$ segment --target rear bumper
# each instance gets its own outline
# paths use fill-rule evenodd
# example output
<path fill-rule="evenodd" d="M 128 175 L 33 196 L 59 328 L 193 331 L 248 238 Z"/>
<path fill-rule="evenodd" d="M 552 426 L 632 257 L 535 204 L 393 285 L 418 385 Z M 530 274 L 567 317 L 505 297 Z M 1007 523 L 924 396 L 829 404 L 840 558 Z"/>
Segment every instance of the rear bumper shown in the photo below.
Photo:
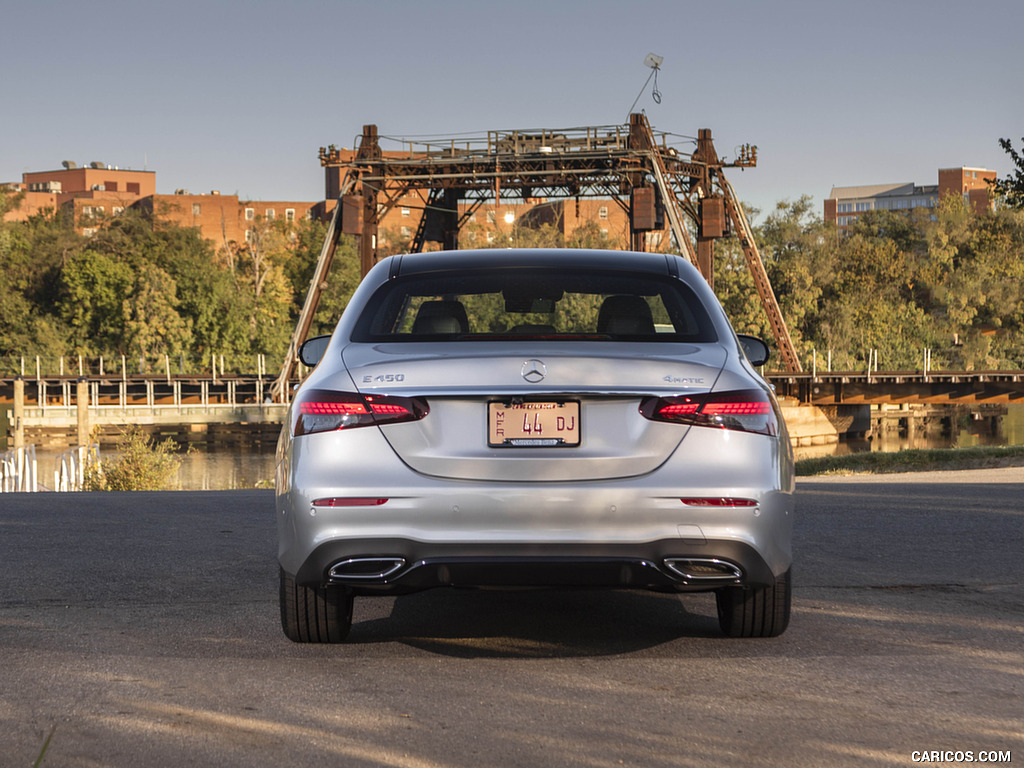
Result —
<path fill-rule="evenodd" d="M 308 436 L 292 442 L 279 469 L 277 488 L 278 556 L 283 570 L 305 586 L 337 583 L 365 594 L 412 591 L 438 586 L 590 586 L 704 590 L 731 584 L 767 585 L 791 566 L 792 478 L 776 443 L 763 436 L 692 429 L 685 453 L 678 451 L 656 471 L 642 476 L 577 482 L 465 481 L 419 475 L 397 459 L 376 429 Z M 756 506 L 723 507 L 687 505 L 683 497 L 734 497 L 756 500 Z M 722 561 L 723 571 L 711 578 L 687 578 L 688 560 Z M 315 500 L 332 498 L 387 499 L 383 504 L 324 507 Z"/>
<path fill-rule="evenodd" d="M 316 547 L 295 575 L 297 583 L 306 585 L 337 584 L 346 586 L 356 594 L 391 594 L 416 591 L 443 586 L 466 587 L 506 586 L 511 587 L 588 587 L 665 589 L 684 591 L 704 591 L 730 585 L 768 586 L 774 582 L 774 572 L 752 546 L 738 541 L 690 540 L 675 538 L 635 544 L 479 544 L 475 545 L 421 542 L 407 539 L 333 540 Z"/>

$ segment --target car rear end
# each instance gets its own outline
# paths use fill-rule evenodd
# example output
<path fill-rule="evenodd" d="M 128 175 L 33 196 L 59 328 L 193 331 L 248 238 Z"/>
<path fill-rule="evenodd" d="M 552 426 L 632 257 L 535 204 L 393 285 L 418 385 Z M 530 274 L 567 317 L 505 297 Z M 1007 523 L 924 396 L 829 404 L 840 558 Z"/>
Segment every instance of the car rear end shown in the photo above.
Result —
<path fill-rule="evenodd" d="M 308 590 L 325 595 L 392 594 L 439 586 L 595 586 L 683 591 L 717 590 L 727 634 L 778 635 L 788 617 L 793 458 L 772 391 L 751 367 L 710 290 L 695 271 L 676 257 L 602 252 L 493 251 L 396 257 L 372 271 L 354 297 L 317 368 L 298 391 L 281 441 L 277 496 L 283 612 Z M 766 595 L 781 605 L 766 617 L 735 606 L 746 597 Z M 288 636 L 305 635 L 282 613 Z"/>

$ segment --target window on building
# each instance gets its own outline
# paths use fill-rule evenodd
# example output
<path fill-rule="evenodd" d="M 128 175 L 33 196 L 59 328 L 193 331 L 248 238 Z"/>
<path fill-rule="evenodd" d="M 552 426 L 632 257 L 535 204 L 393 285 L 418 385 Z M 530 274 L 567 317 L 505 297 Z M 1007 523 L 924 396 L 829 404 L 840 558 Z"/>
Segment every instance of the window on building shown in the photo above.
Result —
<path fill-rule="evenodd" d="M 124 212 L 123 211 L 123 207 L 118 206 L 116 206 L 111 209 L 114 216 L 119 215 Z"/>
<path fill-rule="evenodd" d="M 265 218 L 269 220 L 275 219 L 276 215 L 276 210 L 272 208 L 268 208 L 265 212 Z"/>
<path fill-rule="evenodd" d="M 599 219 L 604 220 L 608 219 L 608 206 L 601 206 L 598 210 Z"/>
<path fill-rule="evenodd" d="M 295 209 L 286 209 L 285 213 L 285 217 L 286 221 L 290 223 L 295 221 Z"/>
<path fill-rule="evenodd" d="M 118 192 L 118 182 L 114 181 L 104 181 L 103 185 L 106 191 Z"/>
<path fill-rule="evenodd" d="M 837 209 L 839 213 L 845 213 L 850 212 L 854 209 L 852 203 L 839 203 Z"/>
<path fill-rule="evenodd" d="M 404 239 L 410 237 L 412 233 L 410 227 L 406 226 L 401 226 L 401 235 Z"/>
<path fill-rule="evenodd" d="M 487 211 L 486 216 L 487 223 L 492 224 L 496 223 L 496 213 L 493 209 Z"/>
<path fill-rule="evenodd" d="M 872 208 L 872 204 L 869 202 L 858 202 L 855 206 L 855 212 L 861 212 L 870 211 Z"/>
<path fill-rule="evenodd" d="M 255 218 L 255 212 L 254 208 L 245 208 L 244 216 L 246 221 L 253 221 Z"/>
<path fill-rule="evenodd" d="M 137 195 L 140 194 L 140 187 L 139 183 L 135 182 L 128 182 L 126 185 L 126 192 Z"/>
<path fill-rule="evenodd" d="M 81 213 L 82 217 L 90 218 L 95 215 L 93 206 L 82 206 Z"/>
<path fill-rule="evenodd" d="M 201 216 L 201 204 L 197 203 L 192 203 L 192 216 Z"/>
<path fill-rule="evenodd" d="M 245 242 L 251 242 L 252 238 L 252 230 L 250 229 L 246 229 L 244 235 Z"/>
<path fill-rule="evenodd" d="M 411 212 L 410 208 L 406 207 L 402 207 L 401 210 L 401 215 L 403 218 L 407 218 L 411 216 Z"/>

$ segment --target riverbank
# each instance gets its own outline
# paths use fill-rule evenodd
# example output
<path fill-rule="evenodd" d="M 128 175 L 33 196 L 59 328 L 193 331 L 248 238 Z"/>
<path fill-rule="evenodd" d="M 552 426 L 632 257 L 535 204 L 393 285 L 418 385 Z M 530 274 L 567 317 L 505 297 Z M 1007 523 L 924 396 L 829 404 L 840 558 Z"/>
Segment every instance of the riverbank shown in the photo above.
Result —
<path fill-rule="evenodd" d="M 796 476 L 875 474 L 887 474 L 930 471 L 985 469 L 1008 467 L 1024 467 L 1024 445 L 1008 446 L 978 446 L 966 448 L 938 449 L 911 449 L 892 453 L 866 452 L 804 459 L 796 462 Z"/>

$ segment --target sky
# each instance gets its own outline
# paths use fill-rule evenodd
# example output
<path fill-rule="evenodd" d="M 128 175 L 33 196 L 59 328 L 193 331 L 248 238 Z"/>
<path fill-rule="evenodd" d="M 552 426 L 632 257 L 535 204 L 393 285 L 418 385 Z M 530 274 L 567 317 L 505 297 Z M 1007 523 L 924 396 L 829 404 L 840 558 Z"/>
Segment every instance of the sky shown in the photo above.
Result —
<path fill-rule="evenodd" d="M 997 141 L 1024 137 L 1024 60 L 1020 54 L 1024 4 L 1017 0 L 750 0 L 521 0 L 515 3 L 486 0 L 162 0 L 31 0 L 0 0 L 0 182 L 19 181 L 24 172 L 59 169 L 63 160 L 155 171 L 158 193 L 219 191 L 251 200 L 319 201 L 325 196 L 319 146 L 353 147 L 363 125 L 373 123 L 384 136 L 485 135 L 487 131 L 626 124 L 634 99 L 656 130 L 690 137 L 709 127 L 719 154 L 733 159 L 742 143 L 758 145 L 758 167 L 728 174 L 740 200 L 767 215 L 779 203 L 810 195 L 818 214 L 832 187 L 887 183 L 937 184 L 937 169 L 969 165 L 1008 174 L 1012 163 Z M 662 56 L 656 103 L 643 61 L 649 52 Z"/>

